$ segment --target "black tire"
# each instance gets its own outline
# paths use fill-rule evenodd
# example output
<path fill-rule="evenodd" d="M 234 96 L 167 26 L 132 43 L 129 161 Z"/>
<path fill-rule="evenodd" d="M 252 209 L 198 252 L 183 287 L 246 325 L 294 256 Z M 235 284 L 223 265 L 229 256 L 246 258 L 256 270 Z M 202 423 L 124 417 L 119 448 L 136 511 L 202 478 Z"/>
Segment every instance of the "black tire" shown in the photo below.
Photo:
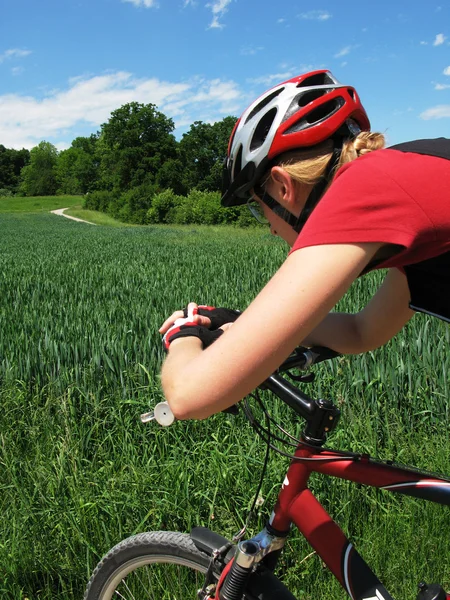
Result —
<path fill-rule="evenodd" d="M 84 600 L 110 600 L 118 598 L 129 600 L 145 600 L 149 599 L 162 600 L 197 600 L 196 592 L 203 586 L 204 576 L 209 564 L 209 556 L 198 550 L 188 534 L 172 532 L 149 532 L 133 536 L 119 543 L 105 555 L 92 574 L 84 596 Z"/>
<path fill-rule="evenodd" d="M 94 571 L 89 582 L 83 600 L 146 600 L 150 598 L 157 600 L 197 600 L 197 591 L 202 588 L 205 574 L 210 562 L 210 548 L 215 547 L 214 542 L 212 546 L 203 538 L 205 552 L 199 550 L 189 534 L 162 531 L 144 533 L 133 536 L 119 543 L 105 555 Z M 295 600 L 294 596 L 271 571 L 262 568 L 250 576 L 244 596 L 244 600 Z M 214 572 L 215 581 L 219 580 L 220 572 Z M 218 544 L 227 541 L 219 537 Z"/>

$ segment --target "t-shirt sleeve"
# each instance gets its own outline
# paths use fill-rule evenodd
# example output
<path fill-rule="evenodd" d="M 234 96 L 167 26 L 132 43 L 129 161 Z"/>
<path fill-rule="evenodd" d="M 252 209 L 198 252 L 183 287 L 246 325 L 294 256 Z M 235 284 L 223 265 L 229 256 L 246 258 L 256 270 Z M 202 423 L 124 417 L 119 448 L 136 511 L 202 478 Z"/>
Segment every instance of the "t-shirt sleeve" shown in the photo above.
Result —
<path fill-rule="evenodd" d="M 332 184 L 311 215 L 293 246 L 291 252 L 305 247 L 324 244 L 382 242 L 388 244 L 394 244 L 408 248 L 414 241 L 418 226 L 423 218 L 422 210 L 401 186 L 373 160 L 369 161 L 367 155 L 343 166 L 337 174 Z"/>

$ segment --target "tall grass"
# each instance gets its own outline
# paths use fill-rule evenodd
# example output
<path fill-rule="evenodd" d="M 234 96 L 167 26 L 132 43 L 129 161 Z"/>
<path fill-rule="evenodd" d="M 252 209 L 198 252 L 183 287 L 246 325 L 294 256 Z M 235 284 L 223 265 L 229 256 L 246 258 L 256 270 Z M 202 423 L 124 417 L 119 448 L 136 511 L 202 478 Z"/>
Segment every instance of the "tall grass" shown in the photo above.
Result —
<path fill-rule="evenodd" d="M 285 258 L 285 247 L 265 232 L 193 227 L 97 228 L 46 215 L 2 215 L 0 223 L 0 502 L 0 598 L 79 599 L 91 571 L 103 553 L 125 536 L 148 529 L 187 529 L 201 523 L 227 535 L 235 534 L 245 519 L 263 462 L 264 448 L 242 416 L 217 415 L 207 421 L 177 423 L 169 429 L 141 425 L 138 416 L 162 398 L 157 377 L 163 357 L 157 327 L 170 312 L 192 300 L 243 309 Z M 340 426 L 328 445 L 369 453 L 449 474 L 449 326 L 417 315 L 402 334 L 381 350 L 359 357 L 344 357 L 317 369 L 318 378 L 306 391 L 337 400 L 344 410 Z M 449 538 L 450 520 L 448 508 L 315 476 L 313 489 L 397 598 L 412 598 L 419 580 L 439 580 L 450 588 Z M 298 597 L 324 599 L 344 597 L 340 589 L 314 555 L 285 575 Z M 262 492 L 265 501 L 253 529 L 260 527 L 288 467 L 284 458 L 272 457 Z M 358 310 L 378 285 L 380 277 L 376 275 L 356 282 L 342 306 Z M 294 531 L 283 569 L 311 552 Z M 272 412 L 294 432 L 301 426 L 288 409 L 265 395 Z"/>

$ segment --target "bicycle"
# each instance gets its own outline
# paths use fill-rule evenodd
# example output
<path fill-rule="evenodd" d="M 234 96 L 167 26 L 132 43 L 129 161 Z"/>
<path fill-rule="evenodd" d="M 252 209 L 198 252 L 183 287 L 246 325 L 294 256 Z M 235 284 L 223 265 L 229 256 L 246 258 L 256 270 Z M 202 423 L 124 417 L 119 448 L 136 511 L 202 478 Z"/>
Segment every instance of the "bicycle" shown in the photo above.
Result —
<path fill-rule="evenodd" d="M 314 364 L 339 355 L 326 348 L 297 348 L 285 362 L 259 387 L 271 391 L 307 422 L 300 440 L 296 440 L 275 423 L 264 409 L 266 427 L 256 421 L 248 402 L 244 401 L 245 414 L 268 446 L 291 458 L 291 462 L 270 519 L 262 531 L 250 539 L 242 540 L 244 529 L 231 541 L 206 528 L 196 526 L 189 534 L 163 531 L 138 534 L 119 543 L 105 555 L 93 572 L 83 600 L 99 600 L 149 598 L 177 600 L 196 597 L 200 600 L 294 600 L 294 596 L 273 573 L 293 523 L 353 600 L 394 600 L 351 543 L 308 488 L 309 476 L 314 472 L 450 506 L 450 479 L 421 472 L 415 469 L 373 459 L 368 455 L 333 450 L 324 447 L 327 436 L 336 428 L 340 412 L 331 401 L 312 398 L 300 391 L 286 376 L 297 382 L 311 381 L 311 374 L 294 374 L 292 370 L 307 371 Z M 441 585 L 420 583 L 417 600 L 450 600 L 450 595 Z M 156 419 L 161 425 L 170 425 L 174 420 L 167 402 L 156 406 L 154 411 L 141 416 L 143 423 Z M 286 441 L 270 431 L 271 422 L 297 447 L 293 456 L 281 451 L 271 440 Z"/>

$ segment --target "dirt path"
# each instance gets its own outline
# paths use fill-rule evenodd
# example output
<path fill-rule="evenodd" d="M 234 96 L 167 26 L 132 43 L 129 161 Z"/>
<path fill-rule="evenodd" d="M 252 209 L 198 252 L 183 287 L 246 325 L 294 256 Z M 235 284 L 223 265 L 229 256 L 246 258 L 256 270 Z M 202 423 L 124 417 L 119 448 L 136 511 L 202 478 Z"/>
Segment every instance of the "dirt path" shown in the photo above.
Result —
<path fill-rule="evenodd" d="M 64 211 L 68 210 L 68 208 L 62 208 L 60 209 L 52 210 L 51 213 L 54 214 L 66 217 L 66 218 L 79 222 L 87 223 L 88 224 L 95 225 L 95 224 L 85 220 L 75 217 L 68 215 L 66 215 Z"/>

